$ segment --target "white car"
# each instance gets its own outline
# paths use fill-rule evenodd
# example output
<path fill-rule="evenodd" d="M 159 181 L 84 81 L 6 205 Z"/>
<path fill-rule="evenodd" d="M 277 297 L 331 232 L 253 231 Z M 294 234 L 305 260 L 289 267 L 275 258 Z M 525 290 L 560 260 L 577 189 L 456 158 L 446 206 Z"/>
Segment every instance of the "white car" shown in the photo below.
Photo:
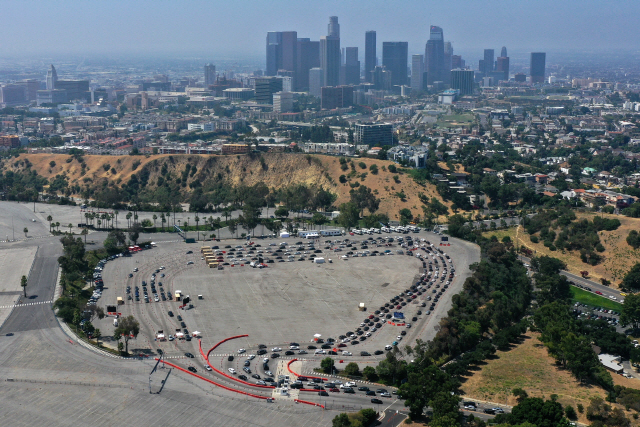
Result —
<path fill-rule="evenodd" d="M 325 350 L 323 349 L 319 349 L 315 350 L 314 354 L 326 354 Z"/>
<path fill-rule="evenodd" d="M 236 374 L 236 370 L 233 368 L 228 368 L 228 371 L 232 374 Z"/>
<path fill-rule="evenodd" d="M 343 351 L 342 354 L 344 356 L 352 356 L 352 353 L 347 351 Z"/>
<path fill-rule="evenodd" d="M 384 392 L 379 395 L 382 397 L 391 397 L 391 396 L 388 392 Z"/>
<path fill-rule="evenodd" d="M 298 350 L 299 348 L 299 346 L 293 345 L 291 345 L 290 348 L 290 350 Z"/>
<path fill-rule="evenodd" d="M 350 381 L 345 384 L 346 387 L 355 387 L 358 385 L 355 382 L 351 381 Z"/>
<path fill-rule="evenodd" d="M 300 350 L 299 349 L 298 354 L 307 354 L 307 351 L 305 350 Z"/>
<path fill-rule="evenodd" d="M 205 368 L 207 371 L 212 371 L 212 368 L 208 365 L 206 365 Z"/>
<path fill-rule="evenodd" d="M 265 381 L 261 380 L 260 380 L 255 383 L 258 385 L 266 385 Z"/>
<path fill-rule="evenodd" d="M 253 360 L 256 356 L 254 355 L 250 355 L 246 358 L 249 360 Z"/>
<path fill-rule="evenodd" d="M 274 376 L 272 372 L 270 371 L 266 371 L 265 374 L 269 376 Z"/>
<path fill-rule="evenodd" d="M 397 336 L 396 340 L 398 341 L 402 340 L 403 337 L 400 335 L 398 336 Z"/>
<path fill-rule="evenodd" d="M 241 354 L 246 352 L 247 351 L 243 348 L 239 348 L 241 349 L 238 349 L 238 354 Z"/>
<path fill-rule="evenodd" d="M 280 352 L 282 349 L 279 347 L 275 347 L 270 351 L 275 352 Z"/>

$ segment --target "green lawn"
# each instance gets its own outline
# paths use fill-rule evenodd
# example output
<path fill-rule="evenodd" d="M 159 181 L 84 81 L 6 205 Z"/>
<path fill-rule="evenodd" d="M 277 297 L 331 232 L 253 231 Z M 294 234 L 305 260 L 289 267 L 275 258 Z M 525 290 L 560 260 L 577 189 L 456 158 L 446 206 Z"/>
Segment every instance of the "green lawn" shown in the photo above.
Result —
<path fill-rule="evenodd" d="M 573 286 L 571 286 L 571 290 L 573 295 L 573 303 L 577 302 L 582 303 L 588 305 L 592 307 L 600 307 L 620 312 L 622 308 L 622 304 L 616 302 L 609 299 L 605 297 L 601 296 L 595 294 Z"/>

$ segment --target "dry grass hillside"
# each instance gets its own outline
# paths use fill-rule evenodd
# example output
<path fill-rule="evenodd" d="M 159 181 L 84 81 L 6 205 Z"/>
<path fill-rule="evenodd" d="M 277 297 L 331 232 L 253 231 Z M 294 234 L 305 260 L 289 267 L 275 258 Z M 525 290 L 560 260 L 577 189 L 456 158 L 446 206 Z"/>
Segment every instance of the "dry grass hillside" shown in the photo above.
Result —
<path fill-rule="evenodd" d="M 586 410 L 592 397 L 606 397 L 606 391 L 598 386 L 580 384 L 568 371 L 557 367 L 553 358 L 549 356 L 546 349 L 538 339 L 539 334 L 529 332 L 521 344 L 506 352 L 498 351 L 495 359 L 490 360 L 472 375 L 464 379 L 462 387 L 466 397 L 513 406 L 517 404 L 517 400 L 512 394 L 512 390 L 516 388 L 523 388 L 530 397 L 538 397 L 549 399 L 552 394 L 558 395 L 558 400 L 563 406 L 572 405 L 575 409 L 580 402 Z M 618 375 L 612 374 L 614 383 L 638 389 L 640 381 L 636 380 L 628 380 Z M 579 422 L 589 424 L 584 413 L 579 415 Z M 639 424 L 631 416 L 631 412 L 625 412 L 628 418 L 633 419 L 633 425 Z M 624 409 L 620 405 L 613 405 Z"/>
<path fill-rule="evenodd" d="M 106 181 L 112 185 L 119 185 L 128 181 L 133 174 L 146 169 L 150 174 L 149 185 L 153 187 L 160 175 L 163 165 L 175 176 L 179 176 L 187 164 L 197 167 L 197 173 L 188 180 L 200 180 L 203 184 L 208 180 L 223 180 L 232 185 L 243 184 L 249 186 L 262 182 L 271 188 L 277 189 L 298 183 L 321 186 L 338 195 L 336 206 L 349 200 L 350 184 L 358 183 L 368 187 L 381 199 L 379 212 L 388 214 L 391 219 L 397 219 L 399 210 L 408 208 L 416 215 L 423 215 L 418 194 L 423 192 L 426 196 L 441 199 L 432 184 L 419 185 L 411 177 L 401 173 L 390 173 L 387 168 L 394 162 L 372 159 L 353 159 L 353 167 L 349 161 L 347 171 L 342 171 L 339 158 L 331 156 L 278 153 L 269 153 L 253 158 L 245 155 L 233 156 L 186 155 L 124 156 L 83 156 L 85 166 L 84 173 L 81 163 L 72 156 L 60 154 L 24 154 L 3 164 L 3 170 L 25 170 L 24 160 L 28 160 L 38 174 L 49 179 L 65 173 L 71 185 L 94 186 Z M 349 175 L 348 183 L 339 183 L 340 175 Z M 373 164 L 377 165 L 378 173 L 374 175 L 369 168 Z M 404 201 L 399 197 L 399 193 L 404 193 Z M 364 169 L 359 165 L 360 161 L 366 165 Z M 190 192 L 191 188 L 185 187 L 184 192 Z"/>
<path fill-rule="evenodd" d="M 564 261 L 567 265 L 567 270 L 574 274 L 579 275 L 582 270 L 588 271 L 592 280 L 606 279 L 612 282 L 614 287 L 618 285 L 624 276 L 640 259 L 640 249 L 635 250 L 627 244 L 626 239 L 630 230 L 640 230 L 640 219 L 627 217 L 619 215 L 603 215 L 607 218 L 616 218 L 621 222 L 621 226 L 616 230 L 599 232 L 600 240 L 606 250 L 602 253 L 604 260 L 596 266 L 592 266 L 581 261 L 579 251 L 552 251 L 544 246 L 543 242 L 533 243 L 521 227 L 484 233 L 486 237 L 494 234 L 500 239 L 506 235 L 510 236 L 513 241 L 517 238 L 517 246 L 524 245 L 535 251 L 537 255 L 548 255 Z M 592 220 L 595 213 L 585 213 L 579 212 L 576 217 Z"/>

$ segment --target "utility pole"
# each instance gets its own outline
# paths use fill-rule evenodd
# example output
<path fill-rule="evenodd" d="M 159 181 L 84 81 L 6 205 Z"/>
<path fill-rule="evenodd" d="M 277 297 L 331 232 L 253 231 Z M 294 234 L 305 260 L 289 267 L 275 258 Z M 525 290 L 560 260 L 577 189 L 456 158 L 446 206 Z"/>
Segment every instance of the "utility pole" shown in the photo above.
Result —
<path fill-rule="evenodd" d="M 13 216 L 12 218 L 12 233 L 13 237 L 12 240 L 15 241 L 15 233 L 14 229 Z"/>

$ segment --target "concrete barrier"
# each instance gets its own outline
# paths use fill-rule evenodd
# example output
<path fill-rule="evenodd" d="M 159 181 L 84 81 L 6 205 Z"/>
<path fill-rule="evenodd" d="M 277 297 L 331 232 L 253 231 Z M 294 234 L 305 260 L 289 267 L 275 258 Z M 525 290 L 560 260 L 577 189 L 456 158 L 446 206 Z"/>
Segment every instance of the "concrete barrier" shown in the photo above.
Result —
<path fill-rule="evenodd" d="M 327 378 L 317 377 L 318 376 L 301 375 L 291 370 L 290 365 L 294 362 L 298 360 L 299 359 L 293 359 L 287 363 L 287 368 L 289 372 L 297 377 L 302 376 L 309 378 L 318 378 L 323 380 L 324 381 L 328 381 L 328 379 Z"/>
<path fill-rule="evenodd" d="M 245 334 L 246 335 L 240 335 L 227 338 L 221 341 L 216 344 L 208 351 L 206 355 L 204 353 L 201 346 L 201 340 L 199 340 L 199 349 L 202 356 L 207 363 L 209 367 L 217 373 L 225 377 L 234 381 L 242 383 L 242 384 L 258 388 L 274 389 L 275 386 L 262 385 L 254 384 L 244 381 L 233 376 L 226 374 L 210 364 L 209 359 L 209 354 L 216 348 L 220 345 L 230 340 L 249 336 Z"/>

